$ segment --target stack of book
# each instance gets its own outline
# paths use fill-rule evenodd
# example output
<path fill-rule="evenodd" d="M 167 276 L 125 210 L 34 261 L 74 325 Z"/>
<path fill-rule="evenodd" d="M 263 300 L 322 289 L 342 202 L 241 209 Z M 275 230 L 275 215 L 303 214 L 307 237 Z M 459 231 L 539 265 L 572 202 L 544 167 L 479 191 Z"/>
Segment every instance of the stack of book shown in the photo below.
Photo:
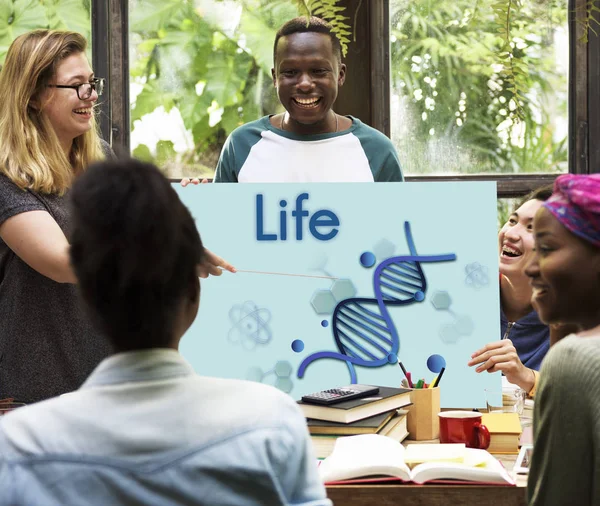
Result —
<path fill-rule="evenodd" d="M 487 452 L 502 454 L 518 454 L 522 428 L 518 413 L 486 413 L 482 414 L 482 424 L 486 426 L 490 433 L 490 445 Z"/>
<path fill-rule="evenodd" d="M 400 442 L 407 437 L 406 420 L 407 410 L 399 409 L 410 405 L 410 390 L 402 388 L 380 387 L 377 396 L 351 400 L 327 406 L 298 402 L 306 417 L 309 430 L 317 458 L 325 458 L 331 453 L 338 437 L 365 434 L 377 434 L 386 436 Z"/>

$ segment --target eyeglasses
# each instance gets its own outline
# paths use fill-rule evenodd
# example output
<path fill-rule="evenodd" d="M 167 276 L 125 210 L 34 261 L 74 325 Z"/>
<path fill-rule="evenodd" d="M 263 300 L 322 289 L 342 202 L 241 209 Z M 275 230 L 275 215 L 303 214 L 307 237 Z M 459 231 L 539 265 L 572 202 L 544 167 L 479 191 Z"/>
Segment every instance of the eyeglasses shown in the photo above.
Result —
<path fill-rule="evenodd" d="M 90 82 L 84 83 L 77 85 L 46 85 L 49 87 L 71 89 L 75 89 L 80 100 L 86 100 L 90 98 L 93 90 L 96 90 L 98 96 L 102 95 L 104 87 L 105 82 L 105 78 L 93 78 Z"/>

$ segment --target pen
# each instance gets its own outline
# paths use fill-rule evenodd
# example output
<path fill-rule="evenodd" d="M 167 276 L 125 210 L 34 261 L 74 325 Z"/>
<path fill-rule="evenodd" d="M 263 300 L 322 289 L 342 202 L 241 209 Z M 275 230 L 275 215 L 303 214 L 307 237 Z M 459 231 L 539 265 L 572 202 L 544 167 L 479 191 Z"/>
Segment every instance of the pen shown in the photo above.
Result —
<path fill-rule="evenodd" d="M 405 367 L 404 366 L 400 360 L 398 363 L 398 364 L 402 370 L 404 375 L 406 378 L 410 388 L 413 388 L 413 385 L 410 377 L 410 373 L 406 371 Z"/>
<path fill-rule="evenodd" d="M 438 386 L 445 371 L 445 367 L 442 367 L 439 374 L 436 379 L 435 379 L 433 388 L 437 387 Z"/>
<path fill-rule="evenodd" d="M 436 376 L 433 381 L 429 384 L 428 388 L 432 389 L 432 387 L 433 389 L 438 376 L 436 374 Z"/>
<path fill-rule="evenodd" d="M 424 383 L 423 379 L 420 379 L 417 383 L 415 387 L 417 389 L 421 389 L 423 387 L 423 383 Z"/>
<path fill-rule="evenodd" d="M 406 378 L 408 382 L 408 384 L 410 388 L 414 388 L 411 377 L 411 373 L 409 372 L 406 373 Z"/>

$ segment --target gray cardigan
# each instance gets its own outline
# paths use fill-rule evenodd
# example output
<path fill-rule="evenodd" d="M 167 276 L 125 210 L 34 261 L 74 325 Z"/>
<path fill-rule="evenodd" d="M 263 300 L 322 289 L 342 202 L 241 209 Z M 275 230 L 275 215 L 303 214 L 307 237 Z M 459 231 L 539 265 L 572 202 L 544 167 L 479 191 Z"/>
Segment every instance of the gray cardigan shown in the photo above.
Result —
<path fill-rule="evenodd" d="M 545 359 L 540 372 L 540 381 L 535 401 L 534 416 L 534 428 L 535 444 L 528 481 L 529 506 L 600 505 L 600 337 L 579 337 L 573 334 L 552 347 Z"/>

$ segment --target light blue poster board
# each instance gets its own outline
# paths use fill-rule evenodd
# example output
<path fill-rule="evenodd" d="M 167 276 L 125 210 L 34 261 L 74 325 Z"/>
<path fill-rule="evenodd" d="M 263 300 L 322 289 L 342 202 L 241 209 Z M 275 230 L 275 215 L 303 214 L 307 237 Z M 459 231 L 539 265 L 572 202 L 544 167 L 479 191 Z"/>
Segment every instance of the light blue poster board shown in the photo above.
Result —
<path fill-rule="evenodd" d="M 441 382 L 441 407 L 485 407 L 485 389 L 501 390 L 500 374 L 478 374 L 466 365 L 472 353 L 487 343 L 500 338 L 495 182 L 338 184 L 214 184 L 185 187 L 173 185 L 196 220 L 204 245 L 240 269 L 291 274 L 281 275 L 240 272 L 202 280 L 200 309 L 197 319 L 182 340 L 180 350 L 200 375 L 254 380 L 272 384 L 298 399 L 307 393 L 352 383 L 399 386 L 403 377 L 398 358 L 412 374 L 414 382 L 423 377 L 428 384 L 445 361 L 446 369 Z"/>

